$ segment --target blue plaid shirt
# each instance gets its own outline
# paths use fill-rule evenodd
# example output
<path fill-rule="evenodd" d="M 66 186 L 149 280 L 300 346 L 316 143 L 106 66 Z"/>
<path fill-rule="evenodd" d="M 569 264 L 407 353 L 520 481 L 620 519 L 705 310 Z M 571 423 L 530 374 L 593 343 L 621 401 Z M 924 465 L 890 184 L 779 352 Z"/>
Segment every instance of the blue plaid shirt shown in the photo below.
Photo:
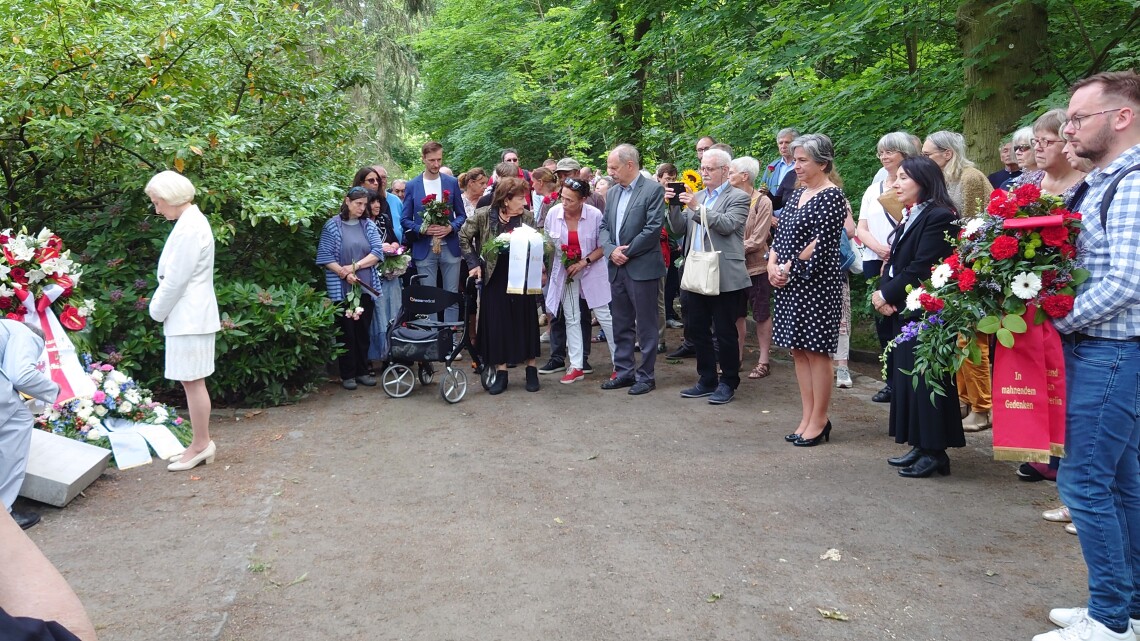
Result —
<path fill-rule="evenodd" d="M 1100 222 L 1100 204 L 1108 185 L 1116 173 L 1140 162 L 1140 144 L 1130 148 L 1104 169 L 1097 169 L 1086 177 L 1089 187 L 1081 206 L 1083 228 L 1077 240 L 1078 255 L 1083 267 L 1090 272 L 1090 278 L 1078 288 L 1073 310 L 1065 317 L 1054 321 L 1057 330 L 1064 334 L 1079 332 L 1096 337 L 1110 339 L 1125 339 L 1140 336 L 1140 171 L 1130 174 L 1120 182 L 1107 212 L 1107 234 Z"/>

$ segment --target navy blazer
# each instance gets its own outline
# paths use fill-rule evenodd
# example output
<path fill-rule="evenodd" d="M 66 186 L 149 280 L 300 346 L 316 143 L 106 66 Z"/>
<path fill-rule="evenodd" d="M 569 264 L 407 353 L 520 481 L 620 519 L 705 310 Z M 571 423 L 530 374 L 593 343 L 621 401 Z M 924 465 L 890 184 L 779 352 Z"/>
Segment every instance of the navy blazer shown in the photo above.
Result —
<path fill-rule="evenodd" d="M 958 215 L 952 210 L 943 206 L 929 205 L 911 227 L 894 240 L 890 257 L 880 282 L 880 291 L 885 301 L 897 308 L 902 317 L 910 315 L 905 309 L 908 285 L 917 287 L 922 281 L 930 277 L 932 270 L 952 253 L 953 249 L 947 236 L 956 236 Z"/>
<path fill-rule="evenodd" d="M 407 182 L 401 218 L 403 230 L 403 243 L 411 247 L 413 260 L 423 260 L 431 251 L 431 236 L 421 235 L 419 231 L 423 222 L 422 212 L 423 208 L 422 200 L 426 197 L 422 173 Z M 458 181 L 455 177 L 440 173 L 441 189 L 450 192 L 449 207 L 451 211 L 451 224 L 453 232 L 444 238 L 445 244 L 455 257 L 461 256 L 458 233 L 466 219 L 466 211 Z"/>
<path fill-rule="evenodd" d="M 653 179 L 640 174 L 634 184 L 633 191 L 629 198 L 621 230 L 615 230 L 617 206 L 620 196 L 620 185 L 615 185 L 608 191 L 602 224 L 599 234 L 599 241 L 607 260 L 617 246 L 626 245 L 625 254 L 629 259 L 625 265 L 620 267 L 608 259 L 609 279 L 612 283 L 617 277 L 618 269 L 626 269 L 631 279 L 638 281 L 654 280 L 665 276 L 667 271 L 661 249 L 660 233 L 665 221 L 664 188 Z"/>

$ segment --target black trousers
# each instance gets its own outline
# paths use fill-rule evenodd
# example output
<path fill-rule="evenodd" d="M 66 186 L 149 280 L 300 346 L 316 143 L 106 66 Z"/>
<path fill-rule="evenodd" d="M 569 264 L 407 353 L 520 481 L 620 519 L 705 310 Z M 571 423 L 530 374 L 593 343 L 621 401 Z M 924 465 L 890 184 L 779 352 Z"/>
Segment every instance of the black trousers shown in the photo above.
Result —
<path fill-rule="evenodd" d="M 343 307 L 338 307 L 336 314 L 336 324 L 338 332 L 338 339 L 345 349 L 345 353 L 338 357 L 338 367 L 342 381 L 367 374 L 369 369 L 368 354 L 370 343 L 370 328 L 374 312 L 373 298 L 366 294 L 361 297 L 361 306 L 364 310 L 359 319 L 354 320 L 344 315 Z"/>
<path fill-rule="evenodd" d="M 688 291 L 688 301 L 686 329 L 695 349 L 700 386 L 708 388 L 717 386 L 718 382 L 727 384 L 734 391 L 739 385 L 740 357 L 736 321 L 748 292 L 747 288 L 723 293 L 717 296 L 705 296 Z M 718 378 L 717 369 L 719 361 L 721 373 Z M 715 348 L 713 332 L 715 327 Z"/>

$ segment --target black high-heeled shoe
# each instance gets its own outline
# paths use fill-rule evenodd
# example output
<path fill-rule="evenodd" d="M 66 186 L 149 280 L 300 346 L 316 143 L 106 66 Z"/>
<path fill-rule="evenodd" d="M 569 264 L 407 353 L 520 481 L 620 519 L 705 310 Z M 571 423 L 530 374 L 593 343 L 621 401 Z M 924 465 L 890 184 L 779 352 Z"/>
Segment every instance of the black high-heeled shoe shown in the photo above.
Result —
<path fill-rule="evenodd" d="M 821 433 L 812 439 L 806 439 L 801 435 L 797 440 L 793 442 L 793 445 L 800 447 L 811 447 L 816 446 L 825 441 L 829 442 L 830 438 L 830 434 L 832 427 L 830 420 L 829 420 Z"/>
<path fill-rule="evenodd" d="M 785 435 L 784 440 L 787 442 L 794 442 L 800 438 L 800 434 L 794 432 L 789 434 Z"/>
<path fill-rule="evenodd" d="M 945 476 L 950 474 L 950 461 L 944 450 L 943 451 L 923 452 L 921 457 L 911 466 L 899 470 L 898 475 L 907 478 L 926 478 L 931 476 L 936 471 L 941 475 Z"/>
<path fill-rule="evenodd" d="M 908 452 L 900 456 L 887 459 L 888 464 L 895 467 L 911 467 L 922 455 L 922 451 L 919 447 L 914 447 Z"/>

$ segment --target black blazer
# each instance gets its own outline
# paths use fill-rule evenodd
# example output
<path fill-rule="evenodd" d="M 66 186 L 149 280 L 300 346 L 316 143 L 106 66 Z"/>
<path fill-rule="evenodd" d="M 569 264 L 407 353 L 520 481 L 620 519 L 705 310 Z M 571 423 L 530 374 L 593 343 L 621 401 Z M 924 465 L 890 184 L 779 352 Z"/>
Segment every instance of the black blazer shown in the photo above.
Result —
<path fill-rule="evenodd" d="M 905 306 L 908 286 L 918 286 L 920 282 L 929 278 L 933 267 L 939 264 L 953 252 L 948 238 L 956 236 L 959 230 L 955 223 L 958 219 L 958 214 L 946 206 L 929 205 L 909 229 L 894 241 L 889 259 L 880 282 L 880 291 L 885 301 L 898 309 L 901 315 L 906 316 Z"/>

